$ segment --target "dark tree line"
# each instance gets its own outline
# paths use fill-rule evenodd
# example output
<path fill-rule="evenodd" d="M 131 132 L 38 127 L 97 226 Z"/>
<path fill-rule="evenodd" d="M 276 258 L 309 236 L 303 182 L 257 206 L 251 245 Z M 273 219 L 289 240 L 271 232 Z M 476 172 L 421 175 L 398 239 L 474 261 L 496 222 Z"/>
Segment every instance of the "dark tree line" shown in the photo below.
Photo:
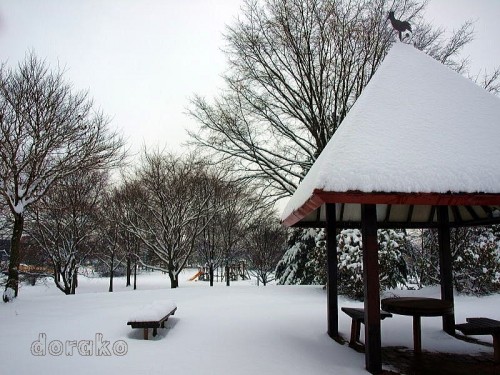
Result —
<path fill-rule="evenodd" d="M 144 254 L 138 258 L 143 266 L 168 273 L 172 289 L 177 287 L 180 273 L 189 262 L 197 262 L 209 270 L 210 285 L 213 285 L 213 269 L 223 265 L 226 270 L 226 280 L 229 286 L 229 266 L 233 261 L 249 260 L 251 267 L 259 267 L 260 263 L 252 261 L 253 247 L 246 241 L 249 237 L 248 229 L 255 225 L 263 217 L 267 217 L 266 225 L 274 221 L 274 226 L 278 221 L 276 214 L 270 208 L 268 203 L 256 196 L 246 184 L 234 179 L 219 165 L 216 169 L 193 155 L 181 156 L 156 152 L 145 152 L 142 163 L 123 187 L 124 191 L 134 192 L 135 198 L 122 199 L 123 221 L 124 228 L 140 241 Z M 282 254 L 284 246 L 274 246 L 266 249 L 270 252 Z"/>
<path fill-rule="evenodd" d="M 284 251 L 284 231 L 271 207 L 253 192 L 251 186 L 231 177 L 224 167 L 214 168 L 193 155 L 177 155 L 145 150 L 141 163 L 129 171 L 118 184 L 113 184 L 105 171 L 76 170 L 55 182 L 47 192 L 26 213 L 27 226 L 23 240 L 23 256 L 30 248 L 30 254 L 24 259 L 38 266 L 40 276 L 53 276 L 56 285 L 64 294 L 76 294 L 79 274 L 90 270 L 109 277 L 109 291 L 113 292 L 115 272 L 126 270 L 127 286 L 131 286 L 131 277 L 134 273 L 134 290 L 136 286 L 137 266 L 162 271 L 168 274 L 172 289 L 178 286 L 180 272 L 189 264 L 212 265 L 211 285 L 213 285 L 213 267 L 224 266 L 229 274 L 229 266 L 234 262 L 247 262 L 263 285 L 272 280 L 276 264 Z"/>

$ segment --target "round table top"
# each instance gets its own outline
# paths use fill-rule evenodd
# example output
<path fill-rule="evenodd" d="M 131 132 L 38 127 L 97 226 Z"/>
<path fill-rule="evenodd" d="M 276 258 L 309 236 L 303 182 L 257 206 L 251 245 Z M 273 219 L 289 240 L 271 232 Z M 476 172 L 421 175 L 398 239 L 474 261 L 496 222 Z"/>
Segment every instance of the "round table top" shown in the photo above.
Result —
<path fill-rule="evenodd" d="M 384 311 L 402 315 L 421 316 L 440 316 L 450 314 L 454 312 L 453 302 L 434 298 L 414 297 L 402 297 L 398 298 L 387 298 L 381 300 L 381 306 Z"/>

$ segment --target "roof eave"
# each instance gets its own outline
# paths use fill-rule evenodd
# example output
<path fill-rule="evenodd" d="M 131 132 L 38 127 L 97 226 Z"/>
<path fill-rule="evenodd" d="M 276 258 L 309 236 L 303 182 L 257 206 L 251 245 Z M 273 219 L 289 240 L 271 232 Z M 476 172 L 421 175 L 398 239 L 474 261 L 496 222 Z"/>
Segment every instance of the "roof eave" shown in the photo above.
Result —
<path fill-rule="evenodd" d="M 500 205 L 500 193 L 496 194 L 490 193 L 425 193 L 369 192 L 369 193 L 358 191 L 336 192 L 324 191 L 320 189 L 315 189 L 312 195 L 302 206 L 295 210 L 283 220 L 283 224 L 288 227 L 293 226 L 309 215 L 325 203 L 344 203 L 367 204 L 408 205 L 460 206 L 481 206 Z"/>

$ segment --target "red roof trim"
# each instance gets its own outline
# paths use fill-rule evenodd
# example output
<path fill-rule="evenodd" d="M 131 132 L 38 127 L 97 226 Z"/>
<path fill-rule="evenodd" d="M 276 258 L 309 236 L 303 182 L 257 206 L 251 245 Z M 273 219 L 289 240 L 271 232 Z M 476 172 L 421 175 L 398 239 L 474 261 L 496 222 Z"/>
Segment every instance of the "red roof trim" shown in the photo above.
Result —
<path fill-rule="evenodd" d="M 324 203 L 349 203 L 372 204 L 414 205 L 434 205 L 457 206 L 500 205 L 500 194 L 462 193 L 370 193 L 366 193 L 358 191 L 340 192 L 327 192 L 317 189 L 313 192 L 313 196 L 319 196 Z"/>
<path fill-rule="evenodd" d="M 283 219 L 283 224 L 288 227 L 292 226 L 314 211 L 321 206 L 324 202 L 319 195 L 313 193 L 313 196 L 308 199 L 301 207 L 294 211 L 284 220 Z"/>
<path fill-rule="evenodd" d="M 370 204 L 413 205 L 422 205 L 469 206 L 481 206 L 500 205 L 500 194 L 464 193 L 367 193 L 359 191 L 337 192 L 329 192 L 318 189 L 315 189 L 312 196 L 299 208 L 289 215 L 282 223 L 288 227 L 292 226 L 310 214 L 318 208 L 324 203 L 347 203 Z"/>

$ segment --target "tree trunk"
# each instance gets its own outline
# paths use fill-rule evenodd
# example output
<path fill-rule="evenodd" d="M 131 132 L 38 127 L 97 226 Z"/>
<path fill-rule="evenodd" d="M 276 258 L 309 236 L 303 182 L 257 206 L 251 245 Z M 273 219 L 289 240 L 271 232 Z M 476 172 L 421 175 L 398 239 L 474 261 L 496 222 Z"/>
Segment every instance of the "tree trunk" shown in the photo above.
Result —
<path fill-rule="evenodd" d="M 113 292 L 113 286 L 114 268 L 114 254 L 111 255 L 110 266 L 110 279 L 109 288 L 109 292 Z"/>
<path fill-rule="evenodd" d="M 127 257 L 127 261 L 126 286 L 127 287 L 131 285 L 131 258 L 130 253 Z"/>
<path fill-rule="evenodd" d="M 209 275 L 210 287 L 213 287 L 214 283 L 214 270 L 213 263 L 211 263 L 209 267 Z"/>
<path fill-rule="evenodd" d="M 70 289 L 70 294 L 74 295 L 76 292 L 76 290 L 78 282 L 77 283 L 78 268 L 74 268 L 72 276 L 71 284 Z"/>
<path fill-rule="evenodd" d="M 23 231 L 24 225 L 24 218 L 23 214 L 17 214 L 17 212 L 14 216 L 15 219 L 14 222 L 13 232 L 11 240 L 11 251 L 9 260 L 8 279 L 3 297 L 4 302 L 8 302 L 14 298 L 18 296 L 19 272 L 21 239 Z M 10 289 L 14 292 L 8 292 L 8 289 Z"/>
<path fill-rule="evenodd" d="M 134 287 L 133 287 L 135 291 L 137 288 L 137 263 L 135 263 L 134 266 Z"/>
<path fill-rule="evenodd" d="M 53 263 L 53 267 L 54 279 L 56 283 L 57 283 L 61 281 L 60 268 L 60 264 L 59 262 L 55 262 Z"/>
<path fill-rule="evenodd" d="M 226 286 L 230 286 L 230 269 L 228 264 L 227 263 L 225 267 L 226 281 Z"/>
<path fill-rule="evenodd" d="M 171 288 L 173 289 L 178 287 L 178 280 L 177 275 L 171 272 L 169 272 L 169 276 L 171 284 Z"/>

